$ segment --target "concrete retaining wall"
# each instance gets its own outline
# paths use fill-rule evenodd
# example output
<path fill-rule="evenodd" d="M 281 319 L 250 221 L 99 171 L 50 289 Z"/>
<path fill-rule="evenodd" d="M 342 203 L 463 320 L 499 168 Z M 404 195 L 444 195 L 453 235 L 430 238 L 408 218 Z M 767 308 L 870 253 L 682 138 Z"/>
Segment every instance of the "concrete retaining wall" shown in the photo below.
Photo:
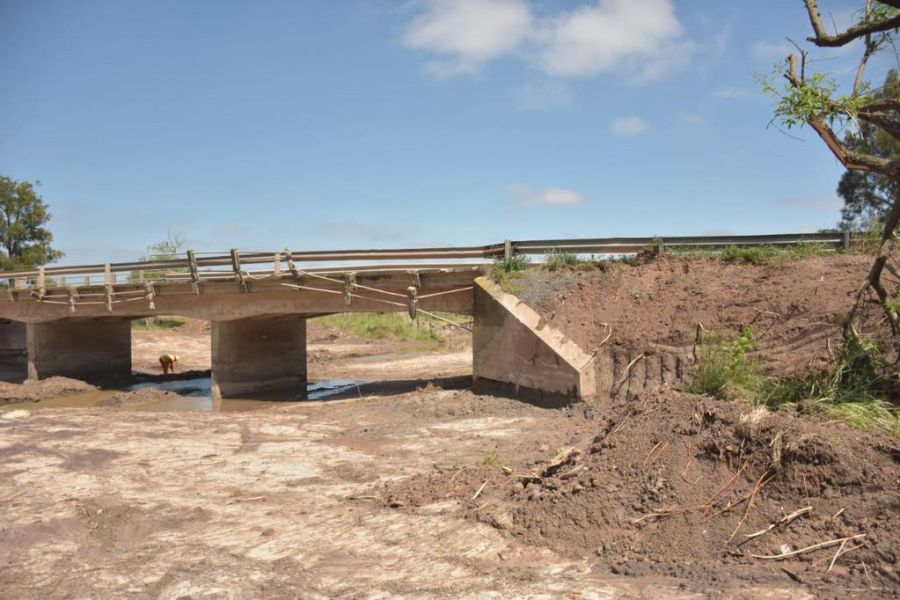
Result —
<path fill-rule="evenodd" d="M 513 387 L 518 392 L 549 404 L 558 399 L 587 399 L 596 396 L 596 374 L 592 364 L 592 357 L 554 328 L 546 325 L 537 313 L 513 295 L 504 292 L 490 280 L 481 277 L 475 281 L 473 351 L 473 370 L 476 382 L 482 385 L 484 380 L 503 383 Z"/>

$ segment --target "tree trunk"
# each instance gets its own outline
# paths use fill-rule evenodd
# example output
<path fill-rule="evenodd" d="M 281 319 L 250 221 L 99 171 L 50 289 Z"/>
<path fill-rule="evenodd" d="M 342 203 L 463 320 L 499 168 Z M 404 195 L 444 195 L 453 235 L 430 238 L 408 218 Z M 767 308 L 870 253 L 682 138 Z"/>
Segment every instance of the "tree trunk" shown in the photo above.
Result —
<path fill-rule="evenodd" d="M 877 295 L 887 318 L 891 326 L 892 334 L 896 337 L 900 331 L 900 323 L 896 309 L 893 304 L 893 300 L 885 289 L 881 281 L 881 277 L 889 259 L 894 246 L 894 234 L 900 220 L 900 186 L 897 186 L 894 191 L 893 205 L 885 220 L 884 227 L 878 253 L 865 281 L 858 290 L 853 304 L 844 321 L 844 338 L 848 339 L 858 337 L 858 332 L 855 326 L 856 313 L 869 288 L 873 289 Z"/>

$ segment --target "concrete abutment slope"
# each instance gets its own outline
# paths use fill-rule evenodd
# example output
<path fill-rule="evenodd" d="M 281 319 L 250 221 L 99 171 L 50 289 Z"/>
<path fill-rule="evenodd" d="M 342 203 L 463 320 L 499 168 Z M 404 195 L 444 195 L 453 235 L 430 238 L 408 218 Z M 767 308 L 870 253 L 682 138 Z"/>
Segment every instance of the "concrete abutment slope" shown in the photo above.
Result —
<path fill-rule="evenodd" d="M 301 317 L 271 317 L 211 322 L 212 350 L 212 392 L 214 398 L 231 398 L 278 390 L 300 389 L 307 381 L 306 319 Z"/>
<path fill-rule="evenodd" d="M 561 402 L 593 398 L 597 392 L 596 372 L 592 365 L 593 357 L 553 327 L 548 326 L 536 312 L 516 297 L 503 291 L 494 282 L 482 277 L 475 281 L 474 298 L 473 371 L 477 385 L 483 388 L 494 382 L 513 388 L 517 395 L 544 404 L 557 404 Z"/>

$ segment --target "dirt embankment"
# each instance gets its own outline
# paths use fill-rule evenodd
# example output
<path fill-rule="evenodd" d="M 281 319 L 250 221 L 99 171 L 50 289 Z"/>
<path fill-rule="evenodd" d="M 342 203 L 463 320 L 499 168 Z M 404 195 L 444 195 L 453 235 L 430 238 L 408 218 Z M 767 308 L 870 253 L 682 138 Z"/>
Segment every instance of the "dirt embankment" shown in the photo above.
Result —
<path fill-rule="evenodd" d="M 792 581 L 809 586 L 821 597 L 893 597 L 900 587 L 897 560 L 900 555 L 900 515 L 897 492 L 900 481 L 900 445 L 890 436 L 856 430 L 839 423 L 822 423 L 781 413 L 753 412 L 745 403 L 717 401 L 660 388 L 595 420 L 597 435 L 590 443 L 563 448 L 539 447 L 509 463 L 506 471 L 495 464 L 469 468 L 452 476 L 436 474 L 385 485 L 386 505 L 413 511 L 452 499 L 460 500 L 468 517 L 489 524 L 512 537 L 570 556 L 591 556 L 615 573 L 634 576 L 667 575 L 710 585 L 733 580 L 757 583 Z"/>
<path fill-rule="evenodd" d="M 27 380 L 21 384 L 4 382 L 0 381 L 0 405 L 9 404 L 16 404 L 26 402 L 34 402 L 83 392 L 94 391 L 96 387 L 82 381 L 63 377 L 52 377 L 41 381 Z"/>
<path fill-rule="evenodd" d="M 870 265 L 871 257 L 850 255 L 789 260 L 775 266 L 728 264 L 716 259 L 662 257 L 636 266 L 621 264 L 601 271 L 529 271 L 518 284 L 522 299 L 544 315 L 548 324 L 561 330 L 589 353 L 599 349 L 595 362 L 601 389 L 607 393 L 627 374 L 615 397 L 620 400 L 662 383 L 670 383 L 688 377 L 699 326 L 708 331 L 735 335 L 743 328 L 751 327 L 757 336 L 757 355 L 771 371 L 784 374 L 825 364 L 828 340 L 839 344 L 841 323 L 851 303 L 851 298 Z M 642 353 L 646 355 L 626 373 L 626 367 Z"/>

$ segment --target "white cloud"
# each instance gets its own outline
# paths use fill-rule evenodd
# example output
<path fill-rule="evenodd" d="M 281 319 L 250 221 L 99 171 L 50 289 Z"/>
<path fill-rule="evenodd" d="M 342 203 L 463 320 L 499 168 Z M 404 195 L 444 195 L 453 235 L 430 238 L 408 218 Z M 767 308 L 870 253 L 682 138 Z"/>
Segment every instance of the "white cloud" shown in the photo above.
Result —
<path fill-rule="evenodd" d="M 637 82 L 653 80 L 686 66 L 700 50 L 701 45 L 686 37 L 671 0 L 597 0 L 583 7 L 543 17 L 536 17 L 528 0 L 421 0 L 417 3 L 422 9 L 405 30 L 402 41 L 408 47 L 438 55 L 437 59 L 426 63 L 426 69 L 439 77 L 476 72 L 491 60 L 515 54 L 545 74 L 554 77 L 588 77 L 602 73 L 623 72 Z"/>
<path fill-rule="evenodd" d="M 648 132 L 650 128 L 649 124 L 643 119 L 635 115 L 631 115 L 614 119 L 610 125 L 610 130 L 615 134 L 621 136 L 637 136 Z"/>
<path fill-rule="evenodd" d="M 747 95 L 747 90 L 742 88 L 730 86 L 726 86 L 713 91 L 711 95 L 717 98 L 726 99 L 732 99 L 741 98 Z"/>
<path fill-rule="evenodd" d="M 664 69 L 653 62 L 668 62 L 667 51 L 677 47 L 680 54 L 687 52 L 687 46 L 677 44 L 683 31 L 670 0 L 600 0 L 596 5 L 581 8 L 550 19 L 538 32 L 543 47 L 539 50 L 539 65 L 549 74 L 562 76 L 583 77 L 627 67 L 635 68 L 633 63 L 638 62 L 638 69 L 658 72 Z"/>
<path fill-rule="evenodd" d="M 551 187 L 542 189 L 538 189 L 530 186 L 517 185 L 509 188 L 509 192 L 521 204 L 535 206 L 561 206 L 582 204 L 585 200 L 583 196 L 577 192 L 568 189 Z"/>
<path fill-rule="evenodd" d="M 569 86 L 562 82 L 550 80 L 531 82 L 516 90 L 516 99 L 521 107 L 531 110 L 539 110 L 568 105 L 573 101 L 573 94 Z"/>
<path fill-rule="evenodd" d="M 425 12 L 413 19 L 403 36 L 403 41 L 408 47 L 433 52 L 444 58 L 428 63 L 427 68 L 436 75 L 449 75 L 474 72 L 486 62 L 515 50 L 531 30 L 533 18 L 527 0 L 428 0 L 424 3 Z"/>

